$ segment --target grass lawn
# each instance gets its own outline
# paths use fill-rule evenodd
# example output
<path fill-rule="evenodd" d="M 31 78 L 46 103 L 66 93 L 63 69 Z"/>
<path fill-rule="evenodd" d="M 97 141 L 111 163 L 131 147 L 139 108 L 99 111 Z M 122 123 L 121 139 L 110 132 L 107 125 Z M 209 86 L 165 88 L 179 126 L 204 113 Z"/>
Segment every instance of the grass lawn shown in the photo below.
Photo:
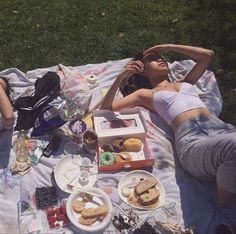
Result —
<path fill-rule="evenodd" d="M 236 72 L 235 67 L 236 63 L 236 0 L 221 0 L 217 1 L 207 0 L 94 0 L 0 0 L 0 71 L 10 67 L 15 67 L 23 71 L 31 70 L 40 67 L 47 67 L 61 63 L 72 66 L 90 63 L 99 63 L 117 59 L 131 57 L 137 52 L 156 44 L 167 43 L 189 44 L 214 49 L 216 56 L 210 68 L 215 72 L 224 101 L 224 105 L 221 118 L 236 125 Z M 169 60 L 182 59 L 177 54 L 168 55 Z"/>

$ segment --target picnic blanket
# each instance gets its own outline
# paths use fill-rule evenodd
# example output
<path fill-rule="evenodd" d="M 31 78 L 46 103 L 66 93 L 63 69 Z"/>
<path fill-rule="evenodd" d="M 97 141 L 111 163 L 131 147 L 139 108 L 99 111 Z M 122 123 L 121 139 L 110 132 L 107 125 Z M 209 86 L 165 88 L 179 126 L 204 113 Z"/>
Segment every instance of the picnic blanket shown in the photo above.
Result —
<path fill-rule="evenodd" d="M 198 180 L 185 173 L 179 164 L 175 154 L 173 133 L 167 125 L 158 115 L 147 110 L 148 109 L 141 108 L 147 127 L 147 141 L 152 155 L 155 159 L 155 163 L 152 172 L 161 182 L 165 191 L 165 204 L 175 204 L 176 216 L 179 224 L 185 227 L 192 227 L 197 230 L 197 233 L 213 233 L 217 225 L 222 223 L 236 225 L 236 207 L 224 208 L 218 206 L 214 203 L 213 196 L 215 189 L 215 184 L 211 185 Z M 9 166 L 15 161 L 14 143 L 16 139 L 16 132 L 10 131 L 2 131 L 0 134 L 0 169 L 1 177 L 5 179 L 6 185 L 4 190 L 0 195 L 0 233 L 18 233 L 18 218 L 17 204 L 21 198 L 25 191 L 30 191 L 36 187 L 49 186 L 55 183 L 52 174 L 53 168 L 59 159 L 64 156 L 63 147 L 63 141 L 59 150 L 49 158 L 42 157 L 39 164 L 32 167 L 28 174 L 21 176 L 17 174 L 12 176 Z M 121 60 L 113 61 L 97 64 L 89 64 L 81 66 L 67 67 L 61 64 L 48 68 L 40 68 L 24 73 L 14 67 L 0 72 L 0 75 L 4 75 L 8 80 L 12 89 L 11 95 L 13 100 L 21 96 L 33 94 L 35 81 L 40 78 L 48 71 L 66 70 L 72 73 L 76 76 L 96 75 L 99 81 L 99 85 L 92 89 L 92 98 L 90 106 L 90 110 L 96 109 L 102 99 L 101 88 L 109 87 L 120 72 L 131 58 Z M 217 116 L 220 112 L 222 107 L 222 99 L 217 84 L 214 73 L 210 71 L 206 71 L 196 85 L 198 88 L 200 96 L 212 113 Z M 191 59 L 169 63 L 170 73 L 170 79 L 175 80 L 182 80 L 194 63 Z M 102 173 L 98 174 L 98 181 L 104 178 L 111 178 L 105 181 L 115 188 L 114 180 L 118 181 L 127 172 L 121 172 L 117 173 Z M 63 199 L 65 196 L 58 187 L 59 197 Z"/>

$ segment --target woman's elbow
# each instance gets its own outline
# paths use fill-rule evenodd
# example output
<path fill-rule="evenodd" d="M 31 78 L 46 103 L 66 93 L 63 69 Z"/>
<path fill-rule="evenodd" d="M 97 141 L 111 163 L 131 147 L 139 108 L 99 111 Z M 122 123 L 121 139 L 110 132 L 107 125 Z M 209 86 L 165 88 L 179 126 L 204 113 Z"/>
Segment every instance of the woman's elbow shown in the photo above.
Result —
<path fill-rule="evenodd" d="M 214 51 L 212 50 L 207 50 L 205 55 L 205 59 L 206 58 L 210 61 L 213 59 L 214 55 Z"/>
<path fill-rule="evenodd" d="M 13 112 L 11 113 L 6 114 L 8 115 L 3 116 L 3 118 L 4 126 L 8 128 L 8 127 L 12 127 L 14 123 L 15 117 L 14 118 L 14 113 Z"/>

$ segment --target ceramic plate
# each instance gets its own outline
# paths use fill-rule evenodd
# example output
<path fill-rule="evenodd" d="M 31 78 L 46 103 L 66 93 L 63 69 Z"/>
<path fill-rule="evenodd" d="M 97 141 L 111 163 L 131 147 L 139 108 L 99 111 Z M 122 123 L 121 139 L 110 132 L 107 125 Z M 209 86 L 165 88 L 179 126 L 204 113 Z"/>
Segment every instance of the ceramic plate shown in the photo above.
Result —
<path fill-rule="evenodd" d="M 159 180 L 152 174 L 146 171 L 142 170 L 134 170 L 123 176 L 119 183 L 118 188 L 118 192 L 121 199 L 126 203 L 134 208 L 144 210 L 156 209 L 164 204 L 165 196 L 165 192 L 163 187 Z M 131 195 L 135 194 L 134 193 L 134 186 L 136 185 L 142 180 L 148 179 L 149 178 L 153 178 L 158 181 L 157 182 L 156 188 L 160 191 L 159 201 L 151 207 L 147 207 L 141 206 L 143 207 L 137 206 L 136 206 L 128 202 L 128 197 L 124 196 L 122 193 L 122 189 L 123 187 L 128 185 L 129 188 L 128 193 Z"/>
<path fill-rule="evenodd" d="M 57 163 L 54 170 L 54 177 L 56 182 L 60 189 L 64 191 L 64 192 L 71 193 L 75 191 L 75 190 L 79 188 L 84 189 L 90 187 L 94 185 L 96 181 L 97 167 L 96 163 L 90 165 L 94 166 L 93 167 L 89 169 L 89 175 L 87 184 L 81 183 L 80 177 L 81 179 L 81 174 L 83 173 L 80 166 L 82 161 L 82 159 L 79 155 L 74 156 L 70 155 L 65 155 L 67 156 L 62 157 Z M 69 188 L 68 189 L 67 184 L 71 184 L 73 187 Z"/>
<path fill-rule="evenodd" d="M 110 223 L 112 216 L 112 204 L 110 199 L 107 194 L 100 189 L 94 187 L 88 188 L 88 192 L 91 192 L 98 195 L 99 196 L 93 195 L 93 199 L 85 204 L 85 208 L 95 208 L 99 206 L 100 205 L 104 204 L 108 206 L 109 210 L 108 214 L 101 220 L 103 221 L 95 221 L 92 225 L 88 225 L 90 226 L 80 224 L 78 221 L 81 216 L 80 213 L 75 212 L 73 209 L 72 205 L 74 200 L 81 200 L 80 192 L 76 191 L 70 195 L 67 201 L 66 208 L 67 213 L 68 217 L 74 226 L 78 228 L 79 232 L 77 233 L 102 233 Z"/>

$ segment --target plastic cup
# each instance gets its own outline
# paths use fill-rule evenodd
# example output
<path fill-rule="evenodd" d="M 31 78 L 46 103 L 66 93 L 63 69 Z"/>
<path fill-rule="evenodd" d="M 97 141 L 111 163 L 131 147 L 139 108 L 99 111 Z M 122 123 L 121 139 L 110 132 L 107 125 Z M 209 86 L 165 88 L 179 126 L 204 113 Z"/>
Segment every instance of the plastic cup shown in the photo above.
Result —
<path fill-rule="evenodd" d="M 82 158 L 81 161 L 80 165 L 81 169 L 81 171 L 88 171 L 89 172 L 91 164 L 91 160 L 88 158 Z"/>
<path fill-rule="evenodd" d="M 89 130 L 88 130 L 84 133 L 83 138 L 83 144 L 85 149 L 89 154 L 94 155 L 96 154 L 97 147 L 98 141 L 98 137 L 96 133 L 96 132 Z"/>
<path fill-rule="evenodd" d="M 88 184 L 89 182 L 89 176 L 90 176 L 88 172 L 86 171 L 81 171 L 80 175 L 79 180 L 80 185 L 84 186 Z"/>
<path fill-rule="evenodd" d="M 69 129 L 70 129 L 73 135 L 73 141 L 77 142 L 81 142 L 83 138 L 83 135 L 87 128 L 86 123 L 84 121 L 80 120 L 73 120 L 75 121 L 71 121 L 69 125 Z"/>

